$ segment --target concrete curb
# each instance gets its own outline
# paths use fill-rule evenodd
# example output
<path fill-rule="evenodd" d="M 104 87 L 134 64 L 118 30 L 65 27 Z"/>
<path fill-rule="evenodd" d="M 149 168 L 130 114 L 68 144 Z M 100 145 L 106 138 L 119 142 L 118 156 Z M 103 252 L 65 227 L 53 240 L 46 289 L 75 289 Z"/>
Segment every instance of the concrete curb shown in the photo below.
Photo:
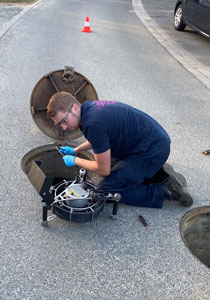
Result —
<path fill-rule="evenodd" d="M 132 3 L 134 11 L 137 16 L 147 29 L 154 37 L 164 48 L 168 52 L 186 69 L 190 72 L 210 90 L 210 68 L 209 68 L 201 63 L 193 56 L 189 52 L 185 50 L 178 44 L 174 41 L 171 38 L 166 32 L 166 31 L 160 28 L 151 18 L 147 13 L 144 8 L 141 0 L 132 0 Z"/>
<path fill-rule="evenodd" d="M 35 3 L 30 5 L 24 6 L 23 10 L 12 18 L 9 22 L 5 23 L 5 26 L 4 24 L 1 30 L 0 28 L 0 39 L 17 23 L 27 12 L 39 4 L 42 0 L 40 0 Z"/>

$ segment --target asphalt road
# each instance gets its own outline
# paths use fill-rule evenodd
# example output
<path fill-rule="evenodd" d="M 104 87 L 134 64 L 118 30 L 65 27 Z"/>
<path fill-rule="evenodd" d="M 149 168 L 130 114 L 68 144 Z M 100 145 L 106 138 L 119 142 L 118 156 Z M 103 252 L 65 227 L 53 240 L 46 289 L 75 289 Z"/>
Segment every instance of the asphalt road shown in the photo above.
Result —
<path fill-rule="evenodd" d="M 180 238 L 179 223 L 182 217 L 188 210 L 175 203 L 166 203 L 161 210 L 131 207 L 126 205 L 121 205 L 116 219 L 110 218 L 111 208 L 108 204 L 99 217 L 91 223 L 81 224 L 68 223 L 57 218 L 51 222 L 49 227 L 45 228 L 40 225 L 42 208 L 40 198 L 22 171 L 20 165 L 23 155 L 33 148 L 53 142 L 50 138 L 45 136 L 35 125 L 30 114 L 30 95 L 37 81 L 46 73 L 62 68 L 66 65 L 74 66 L 76 71 L 88 77 L 94 85 L 100 98 L 125 102 L 141 109 L 153 116 L 165 127 L 172 139 L 172 150 L 169 162 L 177 170 L 186 176 L 189 189 L 194 199 L 194 207 L 209 204 L 210 182 L 209 157 L 202 156 L 201 151 L 210 147 L 209 136 L 209 90 L 177 62 L 152 36 L 137 17 L 130 0 L 83 0 L 42 0 L 30 10 L 7 32 L 0 38 L 0 138 L 1 142 L 0 171 L 1 198 L 0 205 L 0 228 L 1 232 L 0 257 L 1 282 L 0 299 L 5 300 L 86 299 L 175 299 L 180 300 L 209 299 L 209 270 L 191 255 Z M 86 16 L 90 16 L 91 34 L 81 33 Z M 136 218 L 140 214 L 146 217 L 151 231 L 146 231 Z"/>

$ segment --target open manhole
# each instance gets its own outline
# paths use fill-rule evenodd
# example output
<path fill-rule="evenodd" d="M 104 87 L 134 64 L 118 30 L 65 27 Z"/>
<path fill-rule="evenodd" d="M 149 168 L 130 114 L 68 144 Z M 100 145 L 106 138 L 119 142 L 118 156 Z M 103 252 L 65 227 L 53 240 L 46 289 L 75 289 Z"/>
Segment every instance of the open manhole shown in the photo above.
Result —
<path fill-rule="evenodd" d="M 21 164 L 23 170 L 25 174 L 29 177 L 33 175 L 33 174 L 30 174 L 31 166 L 34 160 L 38 161 L 41 165 L 41 169 L 45 175 L 49 177 L 53 177 L 56 179 L 70 179 L 74 178 L 78 171 L 78 167 L 66 167 L 65 163 L 63 162 L 62 157 L 58 151 L 56 150 L 57 144 L 47 144 L 49 145 L 44 145 L 33 149 L 26 153 L 22 159 Z M 100 181 L 102 177 L 94 173 L 88 172 L 89 176 L 92 181 L 97 185 Z M 93 154 L 87 151 L 83 151 L 78 156 L 84 159 L 93 160 Z M 75 145 L 72 141 L 72 144 L 68 143 L 68 146 L 75 147 Z M 39 178 L 34 174 L 35 180 L 39 180 Z"/>
<path fill-rule="evenodd" d="M 185 244 L 194 256 L 198 258 L 202 263 L 209 267 L 210 267 L 210 206 L 203 206 L 191 210 L 184 215 L 180 223 L 180 230 L 182 238 Z"/>

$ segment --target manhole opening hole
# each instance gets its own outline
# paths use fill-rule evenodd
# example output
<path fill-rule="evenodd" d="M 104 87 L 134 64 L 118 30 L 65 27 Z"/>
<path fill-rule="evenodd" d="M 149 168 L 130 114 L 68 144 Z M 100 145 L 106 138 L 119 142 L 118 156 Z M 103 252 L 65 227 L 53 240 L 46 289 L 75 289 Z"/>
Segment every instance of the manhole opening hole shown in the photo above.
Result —
<path fill-rule="evenodd" d="M 29 176 L 31 165 L 34 160 L 38 160 L 41 164 L 41 168 L 45 175 L 50 177 L 54 177 L 56 181 L 63 179 L 74 179 L 76 174 L 78 173 L 78 167 L 66 167 L 62 159 L 62 157 L 56 149 L 57 144 L 49 144 L 47 145 L 41 146 L 33 149 L 24 155 L 22 159 L 21 164 L 23 170 L 26 175 Z M 100 183 L 101 177 L 89 171 L 89 175 L 92 181 L 96 184 Z M 86 159 L 93 160 L 93 155 L 86 151 L 79 154 L 79 157 Z M 67 145 L 71 147 L 75 147 L 74 143 Z"/>
<path fill-rule="evenodd" d="M 181 221 L 180 226 L 181 235 L 185 244 L 194 256 L 198 258 L 202 263 L 209 267 L 210 267 L 210 206 L 202 206 L 204 207 L 199 207 L 192 210 L 186 213 L 183 217 Z"/>

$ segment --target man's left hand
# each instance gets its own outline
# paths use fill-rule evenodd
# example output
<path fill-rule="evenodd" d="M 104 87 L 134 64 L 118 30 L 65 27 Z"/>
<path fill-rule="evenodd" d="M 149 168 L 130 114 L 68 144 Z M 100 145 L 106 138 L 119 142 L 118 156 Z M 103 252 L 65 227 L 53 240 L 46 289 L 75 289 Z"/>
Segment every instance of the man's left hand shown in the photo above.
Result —
<path fill-rule="evenodd" d="M 74 160 L 75 160 L 75 156 L 70 155 L 66 155 L 61 158 L 64 160 L 65 164 L 67 167 L 71 167 L 76 166 Z"/>

